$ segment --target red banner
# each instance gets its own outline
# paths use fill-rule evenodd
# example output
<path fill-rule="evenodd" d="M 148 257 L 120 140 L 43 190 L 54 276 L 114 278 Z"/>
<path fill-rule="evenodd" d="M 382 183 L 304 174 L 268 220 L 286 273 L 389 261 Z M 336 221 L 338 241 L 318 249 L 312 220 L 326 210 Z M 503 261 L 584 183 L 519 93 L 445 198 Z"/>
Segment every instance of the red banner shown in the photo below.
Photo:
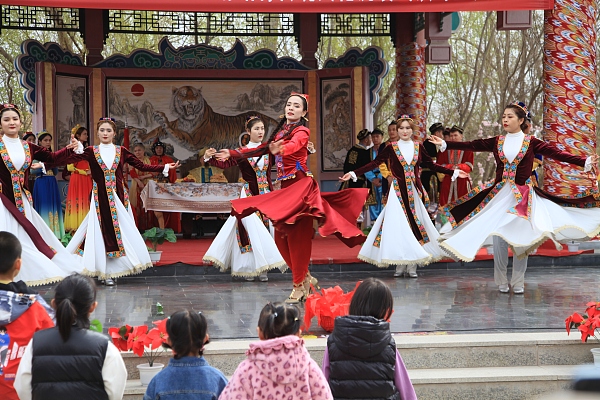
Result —
<path fill-rule="evenodd" d="M 412 12 L 443 12 L 466 11 L 495 11 L 553 9 L 554 0 L 172 0 L 168 1 L 160 0 L 104 0 L 100 2 L 96 0 L 4 0 L 2 4 L 11 5 L 53 7 L 103 9 L 181 11 L 211 12 L 290 13 L 389 13 Z"/>

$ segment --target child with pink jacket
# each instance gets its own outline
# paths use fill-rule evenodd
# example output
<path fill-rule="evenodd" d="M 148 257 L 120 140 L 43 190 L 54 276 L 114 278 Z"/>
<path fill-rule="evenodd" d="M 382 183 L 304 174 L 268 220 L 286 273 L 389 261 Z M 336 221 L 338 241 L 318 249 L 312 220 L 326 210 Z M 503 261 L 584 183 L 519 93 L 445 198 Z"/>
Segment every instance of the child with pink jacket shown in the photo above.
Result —
<path fill-rule="evenodd" d="M 237 368 L 228 384 L 220 395 L 219 400 L 247 400 L 270 399 L 293 400 L 333 400 L 329 386 L 319 366 L 310 356 L 304 345 L 304 341 L 300 336 L 300 313 L 297 306 L 283 303 L 269 303 L 261 311 L 257 329 L 260 341 L 251 344 L 249 349 L 246 353 L 247 357 Z"/>

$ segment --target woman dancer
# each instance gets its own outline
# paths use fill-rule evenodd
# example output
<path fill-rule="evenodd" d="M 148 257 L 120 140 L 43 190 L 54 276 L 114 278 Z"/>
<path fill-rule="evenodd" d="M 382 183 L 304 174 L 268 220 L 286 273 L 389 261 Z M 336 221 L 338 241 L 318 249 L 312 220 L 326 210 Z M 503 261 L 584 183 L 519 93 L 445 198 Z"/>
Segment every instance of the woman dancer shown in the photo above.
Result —
<path fill-rule="evenodd" d="M 146 246 L 136 227 L 123 177 L 124 165 L 128 164 L 142 171 L 161 172 L 166 176 L 169 170 L 178 167 L 178 163 L 154 166 L 145 164 L 123 147 L 112 144 L 116 131 L 116 126 L 113 118 L 101 118 L 96 127 L 100 145 L 87 147 L 82 154 L 71 156 L 68 161 L 75 162 L 86 159 L 90 166 L 93 182 L 93 195 L 88 214 L 74 235 L 66 249 L 71 253 L 78 253 L 83 259 L 83 264 L 89 267 L 94 266 L 94 273 L 104 280 L 106 285 L 114 286 L 113 278 L 140 272 L 152 265 Z"/>
<path fill-rule="evenodd" d="M 171 228 L 176 232 L 181 231 L 180 218 L 180 213 L 170 212 L 153 211 L 148 214 L 151 221 L 153 215 L 157 218 L 159 228 L 166 228 L 164 227 Z M 150 165 L 163 165 L 175 162 L 172 158 L 165 154 L 165 144 L 157 139 L 151 148 L 154 155 L 150 157 Z M 177 178 L 176 170 L 170 170 L 168 176 L 164 176 L 161 174 L 154 174 L 152 179 L 158 182 L 169 183 L 174 183 Z"/>
<path fill-rule="evenodd" d="M 31 167 L 31 173 L 37 175 L 34 186 L 33 195 L 33 201 L 34 207 L 59 240 L 65 235 L 61 197 L 56 178 L 58 171 L 57 167 L 52 167 L 36 160 L 34 160 Z M 52 135 L 43 130 L 38 136 L 38 145 L 50 151 L 52 144 Z"/>
<path fill-rule="evenodd" d="M 269 232 L 270 224 L 268 220 L 263 220 L 254 213 L 237 223 L 236 217 L 230 216 L 215 238 L 202 260 L 213 262 L 224 271 L 230 268 L 233 276 L 245 276 L 249 281 L 253 281 L 255 276 L 259 276 L 260 281 L 268 282 L 267 271 L 276 268 L 284 268 L 286 264 L 278 250 Z M 236 160 L 232 158 L 226 161 L 220 161 L 212 159 L 217 150 L 211 148 L 205 152 L 204 161 L 209 164 L 223 169 L 238 165 L 243 178 L 246 182 L 241 193 L 241 198 L 265 194 L 273 191 L 270 176 L 272 161 L 270 154 Z M 264 122 L 257 116 L 251 116 L 246 122 L 245 128 L 250 138 L 249 142 L 241 149 L 254 149 L 261 145 L 265 132 Z"/>
<path fill-rule="evenodd" d="M 425 265 L 443 258 L 445 254 L 440 248 L 437 241 L 439 235 L 428 214 L 427 209 L 429 200 L 420 180 L 420 168 L 425 167 L 433 171 L 451 175 L 453 180 L 465 174 L 460 171 L 449 169 L 434 163 L 421 144 L 412 140 L 413 131 L 417 129 L 411 117 L 403 114 L 397 121 L 398 141 L 392 141 L 380 151 L 375 160 L 356 170 L 349 172 L 339 179 L 346 181 L 375 168 L 383 163 L 387 163 L 393 178 L 386 205 L 375 222 L 359 253 L 358 258 L 381 268 L 396 265 L 396 276 L 402 275 L 408 267 L 409 277 L 417 278 L 416 269 L 418 265 Z"/>
<path fill-rule="evenodd" d="M 87 161 L 83 160 L 73 164 L 67 164 L 67 170 L 71 172 L 66 200 L 65 219 L 64 225 L 65 231 L 73 233 L 79 226 L 89 211 L 91 191 L 92 191 L 92 183 L 91 172 Z M 74 137 L 81 143 L 84 148 L 88 146 L 88 130 L 84 127 L 77 125 L 72 130 Z"/>
<path fill-rule="evenodd" d="M 310 290 L 311 284 L 318 288 L 318 282 L 308 271 L 314 234 L 313 221 L 319 225 L 319 232 L 321 236 L 334 234 L 350 247 L 362 243 L 365 238 L 361 231 L 356 227 L 356 220 L 362 209 L 368 193 L 368 189 L 351 189 L 339 192 L 321 193 L 317 183 L 313 178 L 306 165 L 308 154 L 307 146 L 310 133 L 305 124 L 308 107 L 308 95 L 293 93 L 288 97 L 284 110 L 285 114 L 268 141 L 254 149 L 222 150 L 217 153 L 217 159 L 223 161 L 230 157 L 238 160 L 244 158 L 261 156 L 270 151 L 275 157 L 274 162 L 277 168 L 277 179 L 281 181 L 281 189 L 262 195 L 232 201 L 232 214 L 239 218 L 245 217 L 256 211 L 260 212 L 273 223 L 275 230 L 275 242 L 286 263 L 292 269 L 293 289 L 286 302 L 295 303 L 304 300 Z"/>
<path fill-rule="evenodd" d="M 56 165 L 64 164 L 78 143 L 73 137 L 66 149 L 53 153 L 37 145 L 20 140 L 18 135 L 21 124 L 21 116 L 17 107 L 11 104 L 0 104 L 0 120 L 2 133 L 0 137 L 0 231 L 12 232 L 20 240 L 23 250 L 22 255 L 23 265 L 19 274 L 15 279 L 22 280 L 31 285 L 50 283 L 59 280 L 73 272 L 83 272 L 83 264 L 74 256 L 70 255 L 33 207 L 30 193 L 25 186 L 32 160 L 36 159 Z"/>
<path fill-rule="evenodd" d="M 490 236 L 499 236 L 508 243 L 518 258 L 530 253 L 546 240 L 563 241 L 572 239 L 586 240 L 597 235 L 600 229 L 600 204 L 589 189 L 576 198 L 557 197 L 534 186 L 530 178 L 535 154 L 576 165 L 587 171 L 595 170 L 598 156 L 582 157 L 572 155 L 525 133 L 527 109 L 522 102 L 507 105 L 502 116 L 502 122 L 506 134 L 495 137 L 467 142 L 446 142 L 436 137 L 429 137 L 430 142 L 441 146 L 440 150 L 452 149 L 493 152 L 496 163 L 496 174 L 495 181 L 475 189 L 455 202 L 446 206 L 444 210 L 453 228 L 451 232 L 442 235 L 441 247 L 464 261 L 472 261 L 480 248 Z M 514 294 L 524 293 L 524 267 L 522 271 L 513 271 L 512 285 Z M 507 291 L 508 282 L 496 281 L 501 291 Z"/>
<path fill-rule="evenodd" d="M 142 232 L 151 227 L 148 220 L 148 214 L 143 207 L 142 201 L 140 197 L 141 192 L 146 185 L 149 179 L 153 176 L 152 173 L 142 171 L 133 167 L 130 167 L 129 174 L 132 180 L 130 191 L 130 201 L 138 230 Z M 150 164 L 150 159 L 145 154 L 145 146 L 141 143 L 136 143 L 133 147 L 133 154 L 144 164 Z"/>

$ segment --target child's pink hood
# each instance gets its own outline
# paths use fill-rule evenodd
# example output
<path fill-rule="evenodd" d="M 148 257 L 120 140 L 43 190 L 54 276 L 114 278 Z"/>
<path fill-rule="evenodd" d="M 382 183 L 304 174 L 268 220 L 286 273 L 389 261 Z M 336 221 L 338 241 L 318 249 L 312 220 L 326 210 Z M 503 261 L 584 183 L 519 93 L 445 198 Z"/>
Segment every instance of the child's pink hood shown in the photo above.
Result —
<path fill-rule="evenodd" d="M 272 381 L 279 384 L 287 384 L 297 381 L 299 377 L 307 373 L 309 366 L 310 355 L 305 348 L 303 339 L 296 336 L 286 336 L 252 343 L 246 353 L 249 361 L 253 363 L 259 371 Z"/>

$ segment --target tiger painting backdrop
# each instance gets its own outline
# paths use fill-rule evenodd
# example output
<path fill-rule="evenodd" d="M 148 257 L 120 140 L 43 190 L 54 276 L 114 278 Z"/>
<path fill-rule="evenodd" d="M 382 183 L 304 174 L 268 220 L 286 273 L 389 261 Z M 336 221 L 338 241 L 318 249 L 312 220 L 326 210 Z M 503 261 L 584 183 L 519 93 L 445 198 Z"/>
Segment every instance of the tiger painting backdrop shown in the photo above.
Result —
<path fill-rule="evenodd" d="M 237 148 L 240 135 L 243 131 L 246 118 L 251 115 L 259 115 L 265 123 L 267 135 L 274 129 L 283 111 L 284 104 L 290 92 L 302 90 L 302 81 L 252 80 L 199 80 L 195 81 L 175 80 L 108 80 L 108 107 L 109 115 L 117 120 L 117 126 L 121 128 L 128 124 L 130 136 L 130 143 L 143 142 L 149 150 L 150 144 L 158 138 L 167 144 L 167 153 L 183 162 L 198 155 L 201 151 L 209 147 L 222 148 Z"/>

